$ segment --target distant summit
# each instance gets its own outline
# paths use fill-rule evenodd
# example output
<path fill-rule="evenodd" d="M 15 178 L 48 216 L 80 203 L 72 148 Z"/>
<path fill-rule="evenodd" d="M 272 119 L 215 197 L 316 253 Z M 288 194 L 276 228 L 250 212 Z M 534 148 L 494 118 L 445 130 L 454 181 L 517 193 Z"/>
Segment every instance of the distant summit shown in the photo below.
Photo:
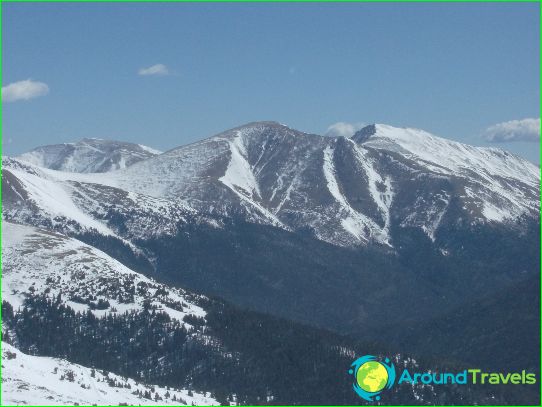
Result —
<path fill-rule="evenodd" d="M 108 172 L 128 167 L 140 161 L 154 156 L 162 152 L 140 144 L 117 141 L 105 140 L 97 138 L 85 138 L 77 142 L 43 146 L 34 149 L 17 157 L 21 160 L 38 166 L 60 171 L 82 173 Z"/>

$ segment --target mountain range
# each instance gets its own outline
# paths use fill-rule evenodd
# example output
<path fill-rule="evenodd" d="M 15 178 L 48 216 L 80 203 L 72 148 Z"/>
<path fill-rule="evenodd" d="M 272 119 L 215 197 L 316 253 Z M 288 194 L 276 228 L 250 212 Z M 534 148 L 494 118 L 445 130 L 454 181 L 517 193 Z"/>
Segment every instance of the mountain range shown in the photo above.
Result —
<path fill-rule="evenodd" d="M 433 241 L 440 227 L 461 217 L 463 221 L 509 223 L 523 216 L 536 217 L 538 213 L 540 171 L 534 164 L 499 149 L 473 147 L 436 137 L 420 130 L 395 128 L 383 125 L 366 126 L 350 138 L 317 136 L 300 132 L 274 122 L 258 122 L 232 129 L 211 138 L 156 155 L 149 148 L 123 143 L 94 140 L 65 145 L 68 149 L 59 151 L 57 146 L 43 147 L 17 157 L 20 161 L 51 169 L 81 173 L 104 172 L 103 161 L 112 156 L 121 156 L 124 164 L 108 165 L 108 169 L 122 169 L 111 173 L 79 176 L 46 172 L 40 177 L 70 185 L 72 200 L 77 199 L 78 187 L 84 193 L 89 184 L 97 186 L 99 192 L 113 194 L 132 193 L 171 203 L 192 208 L 203 213 L 229 217 L 237 214 L 250 222 L 274 226 L 290 231 L 307 230 L 320 240 L 343 246 L 365 245 L 369 242 L 394 247 L 389 230 L 395 226 L 420 228 Z M 90 195 L 90 200 L 105 204 L 103 196 Z M 145 160 L 139 150 L 147 153 Z"/>
<path fill-rule="evenodd" d="M 538 371 L 539 293 L 528 288 L 539 285 L 540 199 L 540 170 L 536 165 L 500 149 L 475 147 L 434 136 L 421 130 L 378 124 L 367 126 L 350 137 L 329 137 L 304 133 L 275 122 L 255 122 L 161 153 L 143 145 L 94 139 L 38 148 L 17 157 L 2 157 L 3 278 L 2 295 L 8 319 L 3 328 L 12 345 L 37 357 L 59 357 L 78 364 L 193 393 L 213 392 L 211 399 L 219 402 L 274 403 L 355 403 L 347 388 L 327 393 L 295 394 L 294 388 L 275 377 L 275 371 L 260 374 L 274 384 L 248 387 L 244 376 L 211 384 L 200 372 L 231 373 L 232 365 L 224 360 L 269 362 L 261 349 L 281 354 L 272 338 L 260 339 L 260 346 L 249 347 L 222 322 L 226 317 L 243 332 L 256 320 L 280 337 L 289 337 L 291 350 L 312 343 L 302 355 L 309 357 L 324 349 L 330 377 L 318 372 L 310 383 L 342 382 L 332 375 L 338 360 L 348 359 L 361 349 L 394 349 L 397 354 L 421 355 L 444 365 L 476 364 L 497 369 L 507 367 L 484 349 L 508 350 L 507 360 Z M 185 349 L 197 349 L 181 356 L 165 346 L 146 350 L 147 363 L 118 365 L 118 353 L 102 358 L 79 355 L 75 345 L 93 346 L 66 326 L 65 352 L 19 326 L 59 316 L 78 325 L 89 311 L 96 343 L 112 339 L 99 336 L 113 327 L 137 325 L 136 317 L 156 324 L 156 335 L 174 335 Z M 392 402 L 433 403 L 430 397 L 442 397 L 452 403 L 492 403 L 492 396 L 506 404 L 538 402 L 537 392 L 504 390 L 476 393 L 417 394 L 427 390 L 413 389 L 414 393 L 398 392 Z M 522 314 L 524 331 L 510 330 L 516 313 Z M 309 332 L 324 338 L 314 344 L 306 339 Z M 329 349 L 347 349 L 340 358 Z M 170 362 L 184 359 L 180 371 Z M 154 357 L 166 361 L 153 368 Z M 173 322 L 155 321 L 158 314 Z"/>

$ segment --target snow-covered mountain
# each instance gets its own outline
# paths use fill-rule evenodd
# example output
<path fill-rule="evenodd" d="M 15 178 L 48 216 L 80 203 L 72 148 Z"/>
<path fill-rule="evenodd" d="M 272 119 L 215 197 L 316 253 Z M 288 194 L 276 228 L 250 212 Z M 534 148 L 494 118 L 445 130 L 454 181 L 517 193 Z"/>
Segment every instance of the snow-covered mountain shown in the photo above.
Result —
<path fill-rule="evenodd" d="M 202 297 L 161 284 L 133 271 L 101 251 L 78 240 L 50 231 L 4 221 L 2 225 L 2 299 L 9 302 L 16 310 L 23 305 L 25 298 L 45 294 L 56 297 L 60 296 L 65 304 L 77 311 L 84 312 L 89 310 L 99 317 L 107 313 L 123 313 L 127 311 L 142 311 L 144 306 L 163 311 L 187 328 L 191 327 L 184 319 L 188 317 L 205 318 L 205 311 L 195 303 Z"/>
<path fill-rule="evenodd" d="M 128 167 L 137 162 L 159 154 L 162 152 L 146 146 L 138 144 L 94 138 L 86 138 L 74 143 L 68 143 L 38 147 L 17 157 L 21 160 L 43 167 L 61 171 L 82 173 L 107 172 Z"/>
<path fill-rule="evenodd" d="M 2 405 L 11 405 L 116 405 L 218 405 L 217 401 L 205 394 L 186 390 L 167 388 L 154 385 L 146 384 L 105 371 L 82 366 L 63 359 L 29 355 L 22 352 L 6 342 L 2 342 Z"/>
<path fill-rule="evenodd" d="M 413 292 L 435 306 L 433 315 L 457 305 L 467 298 L 500 289 L 523 275 L 509 270 L 509 261 L 500 258 L 511 245 L 503 240 L 523 242 L 539 221 L 539 168 L 529 162 L 498 149 L 478 148 L 434 136 L 419 130 L 371 124 L 350 138 L 326 137 L 303 133 L 274 122 L 251 123 L 195 143 L 172 150 L 109 173 L 72 173 L 52 170 L 7 157 L 3 158 L 3 219 L 40 227 L 75 237 L 111 255 L 135 271 L 152 273 L 158 278 L 210 295 L 218 295 L 239 305 L 338 329 L 351 329 L 374 322 L 369 315 L 380 312 L 379 302 L 385 299 L 395 311 L 388 318 L 403 318 L 403 304 L 397 304 L 392 289 Z M 373 265 L 387 257 L 391 263 L 378 266 L 386 269 L 391 283 L 384 280 L 374 284 L 382 290 L 377 299 L 367 297 L 362 300 L 362 312 L 341 310 L 340 303 L 328 297 L 322 302 L 319 278 L 329 279 L 329 291 L 340 297 L 348 293 L 355 303 L 355 289 L 350 284 L 374 277 Z M 338 247 L 373 249 L 347 261 L 350 254 L 322 246 L 322 242 Z M 473 269 L 490 257 L 495 265 L 469 274 L 464 266 L 452 268 L 461 261 L 468 261 Z M 465 252 L 465 242 L 486 247 L 483 260 Z M 419 279 L 420 265 L 426 265 L 429 277 L 419 282 L 405 276 L 409 273 Z M 414 247 L 423 248 L 423 259 L 398 259 L 415 254 Z M 292 288 L 307 290 L 302 299 L 294 302 Z M 501 249 L 491 252 L 497 232 L 503 241 Z M 327 254 L 300 261 L 300 256 L 310 256 L 311 249 Z M 448 274 L 433 275 L 431 269 L 453 268 Z M 529 261 L 519 267 L 529 273 L 536 271 Z M 312 310 L 318 300 L 323 310 L 316 315 Z M 343 277 L 347 269 L 353 273 L 346 282 Z M 422 304 L 414 296 L 412 308 Z M 287 265 L 296 265 L 296 271 L 288 271 Z M 430 308 L 420 307 L 418 316 Z M 363 270 L 353 272 L 362 263 Z M 280 263 L 281 272 L 274 271 Z"/>
<path fill-rule="evenodd" d="M 489 221 L 506 222 L 524 215 L 537 216 L 539 203 L 538 188 L 540 178 L 539 169 L 529 162 L 498 149 L 478 148 L 436 137 L 420 130 L 395 128 L 383 125 L 367 126 L 349 139 L 341 137 L 331 138 L 303 133 L 273 122 L 249 124 L 223 133 L 209 139 L 173 150 L 114 175 L 116 185 L 122 188 L 159 197 L 182 197 L 195 208 L 227 215 L 233 212 L 244 212 L 249 219 L 293 230 L 309 228 L 322 240 L 345 245 L 373 242 L 390 244 L 389 230 L 392 223 L 422 228 L 432 239 L 451 206 L 457 207 L 467 219 L 474 221 Z"/>
<path fill-rule="evenodd" d="M 4 160 L 4 217 L 22 222 L 63 227 L 60 217 L 73 227 L 93 228 L 102 233 L 116 234 L 128 239 L 133 235 L 173 233 L 180 219 L 187 214 L 224 218 L 239 217 L 251 222 L 275 226 L 290 231 L 310 231 L 319 239 L 338 245 L 353 246 L 375 243 L 393 247 L 392 229 L 398 227 L 417 227 L 434 241 L 441 226 L 446 224 L 492 222 L 511 225 L 521 217 L 538 218 L 540 169 L 527 161 L 499 149 L 474 147 L 437 137 L 420 130 L 396 128 L 379 124 L 365 127 L 350 138 L 321 136 L 300 132 L 274 122 L 258 122 L 232 129 L 213 137 L 138 162 L 124 169 L 106 174 L 76 174 L 47 170 L 12 159 Z M 112 221 L 120 217 L 125 220 L 124 231 L 119 230 Z"/>
<path fill-rule="evenodd" d="M 288 355 L 300 355 L 299 366 L 317 354 L 327 355 L 343 337 L 305 349 L 303 339 L 320 335 L 293 320 L 342 333 L 349 332 L 371 340 L 369 332 L 385 332 L 401 321 L 416 339 L 420 322 L 436 320 L 477 298 L 490 297 L 537 274 L 540 168 L 500 149 L 474 147 L 441 138 L 417 129 L 401 129 L 378 124 L 365 127 L 350 138 L 307 134 L 273 122 L 258 122 L 231 129 L 213 137 L 157 155 L 153 150 L 139 156 L 126 146 L 113 144 L 93 150 L 85 145 L 69 150 L 42 147 L 43 153 L 2 159 L 2 298 L 12 306 L 10 322 L 4 325 L 4 339 L 28 354 L 9 348 L 4 356 L 13 382 L 4 382 L 7 400 L 33 403 L 43 397 L 62 403 L 104 403 L 93 391 L 108 397 L 115 388 L 103 389 L 104 371 L 90 381 L 87 367 L 100 365 L 147 383 L 173 382 L 216 393 L 200 403 L 232 401 L 242 388 L 245 403 L 330 401 L 324 397 L 316 400 L 289 388 L 293 377 L 265 389 L 267 379 L 275 381 L 283 365 L 267 373 L 268 348 L 290 346 Z M 73 371 L 78 379 L 69 384 L 53 376 L 42 388 L 34 379 L 44 372 L 27 368 L 31 364 L 48 370 Z M 77 346 L 82 343 L 91 350 L 86 334 L 102 344 L 116 345 L 107 357 L 80 355 Z M 120 389 L 110 398 L 116 402 L 151 403 Z M 139 349 L 125 333 L 134 327 L 133 338 L 148 329 L 160 342 L 137 336 L 146 345 Z M 46 322 L 60 313 L 68 322 L 61 334 Z M 409 402 L 435 402 L 432 392 L 398 399 Z M 116 364 L 125 347 L 146 358 L 127 358 L 122 365 Z M 325 364 L 342 367 L 350 362 L 333 355 Z M 83 333 L 72 330 L 87 316 L 92 322 Z M 247 309 L 286 318 L 287 323 L 250 313 Z M 321 373 L 303 383 L 320 389 Z M 43 326 L 46 336 L 32 335 L 32 325 Z M 521 345 L 514 356 L 523 361 L 527 347 Z M 296 333 L 291 343 L 281 343 L 293 328 Z M 477 341 L 485 335 L 473 329 L 469 334 Z M 232 310 L 214 295 L 240 307 Z M 61 339 L 70 353 L 54 347 Z M 453 395 L 454 402 L 464 404 L 463 395 Z M 174 390 L 190 404 L 185 390 Z M 245 372 L 260 379 L 250 384 Z M 64 360 L 44 358 L 37 355 L 61 356 Z M 350 393 L 340 400 L 351 405 Z M 63 335 L 48 343 L 49 335 Z M 36 313 L 20 311 L 35 306 Z M 332 388 L 343 394 L 339 383 Z M 45 295 L 50 303 L 37 301 Z M 74 382 L 81 390 L 71 392 Z M 26 399 L 19 390 L 28 390 Z"/>

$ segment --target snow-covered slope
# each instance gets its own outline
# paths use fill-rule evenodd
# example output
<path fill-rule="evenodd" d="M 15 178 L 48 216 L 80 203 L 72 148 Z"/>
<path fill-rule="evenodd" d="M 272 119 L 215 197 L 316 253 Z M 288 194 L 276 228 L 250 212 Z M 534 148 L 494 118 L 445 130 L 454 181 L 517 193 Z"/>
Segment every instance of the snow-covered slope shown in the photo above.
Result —
<path fill-rule="evenodd" d="M 184 222 L 189 218 L 197 217 L 198 213 L 182 199 L 158 198 L 109 186 L 111 179 L 109 174 L 86 174 L 68 173 L 46 169 L 11 158 L 4 157 L 2 161 L 3 210 L 2 215 L 4 219 L 15 221 L 71 234 L 90 232 L 118 239 L 133 248 L 130 239 L 175 233 L 178 224 Z M 215 222 L 201 215 L 201 221 Z"/>
<path fill-rule="evenodd" d="M 202 297 L 158 283 L 131 270 L 101 251 L 72 238 L 46 230 L 2 221 L 2 299 L 9 302 L 17 311 L 27 296 L 45 294 L 56 297 L 60 294 L 62 301 L 77 311 L 91 310 L 98 316 L 114 312 L 122 313 L 129 310 L 139 311 L 143 309 L 144 304 L 166 313 L 186 326 L 191 326 L 182 320 L 187 315 L 198 317 L 205 317 L 205 311 L 195 303 Z"/>
<path fill-rule="evenodd" d="M 353 140 L 358 140 L 361 147 L 401 156 L 406 160 L 412 161 L 429 174 L 442 175 L 450 179 L 459 178 L 464 181 L 462 198 L 470 211 L 475 212 L 476 208 L 481 209 L 481 214 L 486 220 L 501 221 L 514 219 L 524 214 L 533 214 L 538 211 L 539 199 L 540 168 L 526 160 L 500 149 L 476 147 L 437 137 L 422 130 L 406 128 L 395 128 L 387 125 L 377 124 L 364 129 L 353 136 Z"/>
<path fill-rule="evenodd" d="M 206 140 L 172 150 L 162 156 L 141 162 L 126 170 L 113 174 L 113 182 L 121 188 L 158 197 L 183 197 L 191 205 L 201 210 L 213 210 L 223 214 L 243 212 L 250 220 L 275 225 L 292 230 L 310 227 L 320 239 L 343 245 L 362 244 L 372 241 L 390 245 L 389 230 L 392 222 L 422 228 L 432 239 L 452 204 L 461 210 L 465 218 L 473 222 L 509 222 L 523 216 L 537 216 L 539 204 L 538 186 L 540 179 L 538 166 L 499 149 L 479 148 L 440 138 L 419 130 L 396 128 L 384 125 L 368 126 L 350 139 L 324 137 L 303 133 L 273 122 L 258 122 L 233 129 Z"/>
<path fill-rule="evenodd" d="M 43 229 L 2 221 L 2 299 L 11 305 L 15 313 L 19 312 L 26 298 L 44 295 L 55 299 L 79 312 L 89 311 L 98 317 L 114 314 L 122 315 L 127 311 L 141 312 L 146 309 L 165 314 L 186 328 L 189 336 L 199 343 L 203 336 L 204 324 L 196 326 L 186 321 L 204 321 L 207 312 L 199 305 L 206 298 L 159 283 L 131 270 L 101 251 L 70 237 Z M 116 405 L 120 403 L 139 404 L 217 404 L 213 398 L 179 389 L 171 390 L 143 384 L 115 375 L 77 365 L 65 360 L 25 355 L 10 345 L 3 343 L 3 375 L 2 398 L 3 404 L 83 404 Z M 3 327 L 16 344 L 25 339 L 10 333 L 9 328 Z M 143 395 L 152 387 L 156 389 L 151 392 L 152 401 Z M 160 399 L 155 401 L 156 393 Z"/>
<path fill-rule="evenodd" d="M 145 384 L 107 372 L 78 365 L 63 359 L 26 355 L 6 342 L 2 342 L 2 405 L 121 405 L 219 405 L 216 401 L 207 395 L 180 389 L 174 389 Z"/>
<path fill-rule="evenodd" d="M 4 218 L 47 227 L 56 226 L 65 232 L 83 226 L 127 240 L 175 232 L 179 221 L 198 214 L 208 223 L 218 224 L 212 218 L 242 217 L 246 221 L 276 226 L 291 231 L 309 230 L 317 238 L 337 245 L 352 246 L 374 243 L 393 246 L 392 228 L 397 227 L 412 227 L 421 229 L 434 241 L 441 226 L 461 222 L 468 224 L 491 222 L 512 224 L 521 217 L 538 218 L 540 176 L 538 166 L 499 149 L 479 148 L 440 138 L 420 130 L 396 128 L 384 125 L 367 126 L 351 138 L 337 137 L 333 138 L 304 133 L 273 122 L 258 122 L 232 129 L 215 136 L 139 162 L 127 168 L 106 174 L 77 174 L 46 170 L 11 159 L 4 160 Z M 120 229 L 114 220 L 123 219 L 124 227 Z"/>
<path fill-rule="evenodd" d="M 410 128 L 398 128 L 382 124 L 377 124 L 365 127 L 351 138 L 365 146 L 385 151 L 402 153 L 405 157 L 410 157 L 419 161 L 420 165 L 425 165 L 436 172 L 447 174 L 457 174 L 472 175 L 472 171 L 481 172 L 490 176 L 497 176 L 521 180 L 529 184 L 536 185 L 536 179 L 540 177 L 540 171 L 537 166 L 506 151 L 498 148 L 476 147 L 435 136 L 422 130 Z"/>
<path fill-rule="evenodd" d="M 95 138 L 86 138 L 74 143 L 68 143 L 38 147 L 17 157 L 21 160 L 43 167 L 62 171 L 82 173 L 103 172 L 107 172 L 119 169 L 125 168 L 137 162 L 151 157 L 161 153 L 161 152 L 146 146 L 132 143 L 104 140 Z"/>

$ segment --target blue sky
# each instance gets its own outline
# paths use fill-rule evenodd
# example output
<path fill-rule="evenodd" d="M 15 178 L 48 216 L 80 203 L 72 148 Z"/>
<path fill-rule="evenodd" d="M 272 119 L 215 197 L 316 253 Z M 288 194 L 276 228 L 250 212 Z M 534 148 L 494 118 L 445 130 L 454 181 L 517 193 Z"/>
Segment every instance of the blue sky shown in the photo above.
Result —
<path fill-rule="evenodd" d="M 133 141 L 164 150 L 201 139 L 237 125 L 256 120 L 276 120 L 303 131 L 324 134 L 336 122 L 348 123 L 332 128 L 340 133 L 368 122 L 421 128 L 441 136 L 473 144 L 502 147 L 539 163 L 539 116 L 539 5 L 534 3 L 496 4 L 64 4 L 2 4 L 3 154 L 14 155 L 36 146 L 93 137 Z M 487 142 L 484 137 L 495 141 L 515 139 L 531 141 Z M 157 65 L 147 76 L 139 70 Z"/>

